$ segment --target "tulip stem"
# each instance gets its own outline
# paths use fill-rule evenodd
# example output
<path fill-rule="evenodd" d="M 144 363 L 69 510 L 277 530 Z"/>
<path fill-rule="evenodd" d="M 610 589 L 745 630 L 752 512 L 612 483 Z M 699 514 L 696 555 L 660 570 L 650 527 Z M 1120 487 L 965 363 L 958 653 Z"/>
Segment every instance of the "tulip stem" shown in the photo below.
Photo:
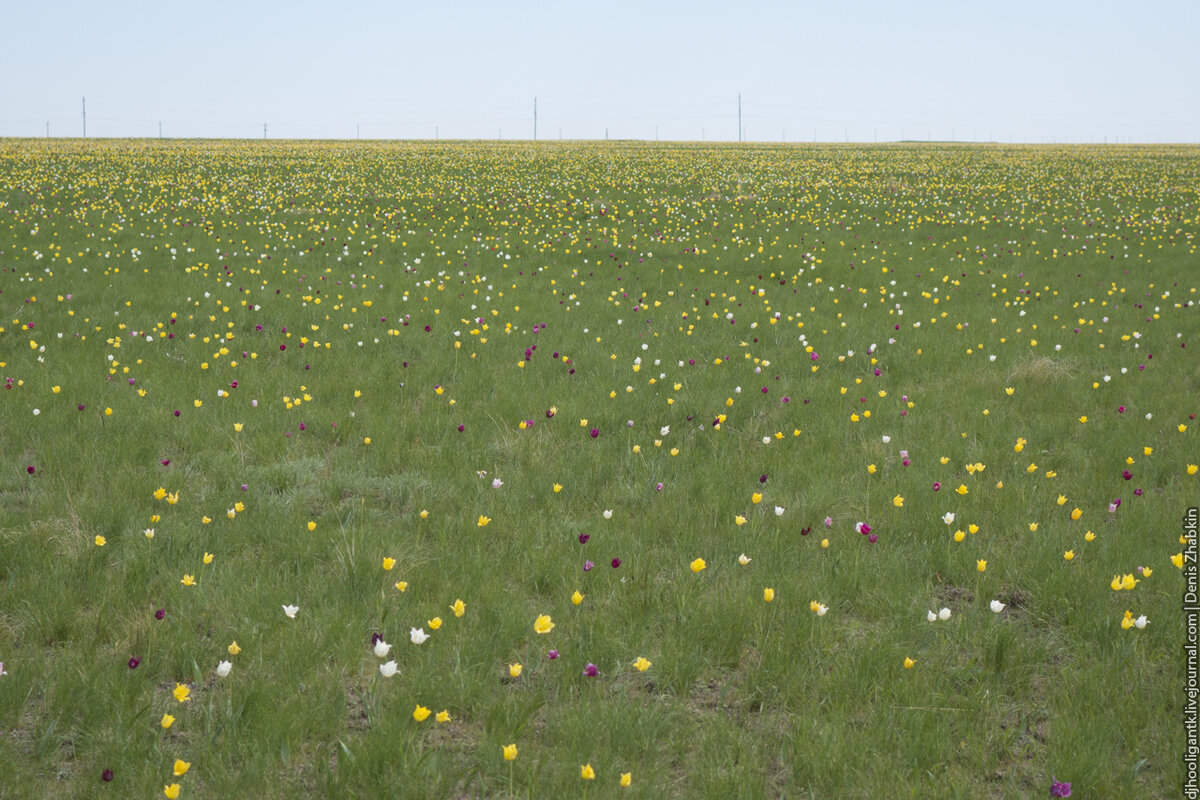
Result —
<path fill-rule="evenodd" d="M 773 623 L 774 613 L 772 608 L 768 608 L 767 613 L 768 618 L 765 632 L 763 635 L 760 647 L 760 664 L 765 658 L 767 645 Z"/>

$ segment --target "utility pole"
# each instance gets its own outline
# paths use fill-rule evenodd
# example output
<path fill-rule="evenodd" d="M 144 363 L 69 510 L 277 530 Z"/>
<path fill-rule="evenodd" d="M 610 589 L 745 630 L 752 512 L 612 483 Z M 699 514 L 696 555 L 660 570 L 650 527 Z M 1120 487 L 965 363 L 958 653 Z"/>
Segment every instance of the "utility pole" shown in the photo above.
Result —
<path fill-rule="evenodd" d="M 268 123 L 264 122 L 263 127 L 263 139 L 266 140 L 267 138 L 267 124 Z"/>
<path fill-rule="evenodd" d="M 162 128 L 163 123 L 161 121 L 158 123 L 159 133 L 159 137 L 160 141 L 163 137 Z"/>
<path fill-rule="evenodd" d="M 743 141 L 742 122 L 742 118 L 741 95 L 739 91 L 738 96 L 738 139 L 739 143 Z"/>
<path fill-rule="evenodd" d="M 356 140 L 361 138 L 361 127 L 360 123 L 356 123 Z"/>
<path fill-rule="evenodd" d="M 782 142 L 786 144 L 786 125 L 785 125 L 783 126 L 782 127 Z"/>
<path fill-rule="evenodd" d="M 534 98 L 533 111 L 533 138 L 536 143 L 537 139 L 537 97 L 536 94 Z"/>
<path fill-rule="evenodd" d="M 83 138 L 86 138 L 86 97 L 83 97 L 82 102 L 82 128 Z"/>
<path fill-rule="evenodd" d="M 657 143 L 659 139 L 658 131 L 658 127 L 656 124 L 655 129 L 655 139 L 656 143 Z"/>
<path fill-rule="evenodd" d="M 46 123 L 46 138 L 49 138 L 50 134 L 49 132 L 50 124 L 48 120 Z"/>
<path fill-rule="evenodd" d="M 435 126 L 435 140 L 439 140 L 440 138 L 440 126 L 436 125 Z"/>

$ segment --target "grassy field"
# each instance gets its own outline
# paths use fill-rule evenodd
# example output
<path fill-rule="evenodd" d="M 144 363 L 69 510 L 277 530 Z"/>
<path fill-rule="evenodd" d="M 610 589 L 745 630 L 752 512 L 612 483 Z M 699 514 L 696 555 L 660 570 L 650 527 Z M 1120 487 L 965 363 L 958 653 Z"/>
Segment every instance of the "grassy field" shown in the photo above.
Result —
<path fill-rule="evenodd" d="M 0 142 L 0 750 L 0 797 L 264 797 L 999 798 L 1048 796 L 1055 779 L 1081 797 L 1176 797 L 1182 781 L 1181 515 L 1199 500 L 1198 147 L 813 146 L 473 143 Z"/>

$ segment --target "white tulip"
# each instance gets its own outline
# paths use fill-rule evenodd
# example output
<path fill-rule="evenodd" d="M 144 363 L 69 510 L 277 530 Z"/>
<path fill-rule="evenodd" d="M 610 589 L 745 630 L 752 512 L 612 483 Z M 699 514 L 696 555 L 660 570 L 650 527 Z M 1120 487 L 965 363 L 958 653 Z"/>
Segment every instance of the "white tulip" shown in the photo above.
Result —
<path fill-rule="evenodd" d="M 993 599 L 990 604 L 990 608 L 992 612 L 996 613 L 1000 613 L 1007 605 L 997 600 Z"/>
<path fill-rule="evenodd" d="M 1135 627 L 1139 629 L 1143 629 L 1149 624 L 1146 616 L 1141 614 L 1134 622 Z"/>
<path fill-rule="evenodd" d="M 232 667 L 232 663 L 228 661 L 220 661 L 215 673 L 222 678 L 226 677 L 230 674 Z"/>
<path fill-rule="evenodd" d="M 381 658 L 386 657 L 392 646 L 381 639 L 374 645 L 374 653 L 376 656 Z"/>
<path fill-rule="evenodd" d="M 942 621 L 946 621 L 950 619 L 952 611 L 948 607 L 944 607 L 939 611 L 938 618 Z"/>
<path fill-rule="evenodd" d="M 927 611 L 927 620 L 930 622 L 934 622 L 937 620 L 938 616 L 934 611 Z"/>
<path fill-rule="evenodd" d="M 425 633 L 422 628 L 412 628 L 410 631 L 410 638 L 413 644 L 419 645 L 425 642 L 429 638 L 429 634 Z"/>
<path fill-rule="evenodd" d="M 603 518 L 607 520 L 612 518 L 613 511 L 610 509 L 605 509 L 602 513 Z"/>
<path fill-rule="evenodd" d="M 952 512 L 946 512 L 942 518 L 945 524 L 949 525 L 953 525 L 956 515 Z"/>
<path fill-rule="evenodd" d="M 780 518 L 784 513 L 786 509 L 780 506 L 775 506 L 774 509 L 775 515 Z"/>
<path fill-rule="evenodd" d="M 299 607 L 292 605 L 285 605 L 282 607 L 285 614 L 290 618 L 295 618 L 297 612 Z"/>
<path fill-rule="evenodd" d="M 383 663 L 379 667 L 381 675 L 386 678 L 391 678 L 397 673 L 398 669 L 397 663 L 393 660 Z"/>

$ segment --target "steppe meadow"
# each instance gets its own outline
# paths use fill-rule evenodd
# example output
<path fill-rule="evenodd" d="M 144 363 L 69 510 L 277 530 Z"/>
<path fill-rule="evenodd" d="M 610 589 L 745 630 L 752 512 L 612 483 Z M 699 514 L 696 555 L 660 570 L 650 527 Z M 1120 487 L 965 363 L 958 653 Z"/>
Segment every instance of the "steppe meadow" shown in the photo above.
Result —
<path fill-rule="evenodd" d="M 1183 782 L 1184 578 L 1196 550 L 1181 521 L 1200 498 L 1199 148 L 1187 146 L 799 145 L 608 142 L 279 142 L 9 139 L 0 141 L 0 798 L 80 798 L 883 798 L 1176 797 Z"/>

